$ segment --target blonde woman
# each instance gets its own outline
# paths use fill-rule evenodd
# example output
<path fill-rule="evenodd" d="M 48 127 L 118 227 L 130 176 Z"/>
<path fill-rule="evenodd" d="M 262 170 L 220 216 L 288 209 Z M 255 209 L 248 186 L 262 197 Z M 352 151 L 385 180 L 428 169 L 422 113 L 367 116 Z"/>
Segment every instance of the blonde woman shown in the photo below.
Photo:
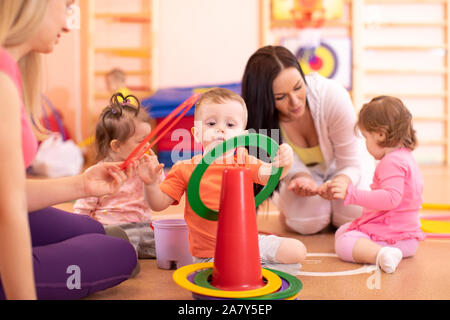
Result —
<path fill-rule="evenodd" d="M 134 249 L 127 241 L 106 236 L 101 224 L 90 218 L 69 213 L 48 207 L 55 204 L 89 196 L 98 196 L 115 192 L 133 172 L 134 167 L 124 173 L 119 170 L 117 164 L 109 163 L 94 166 L 81 175 L 53 180 L 26 180 L 25 168 L 30 165 L 36 153 L 37 144 L 30 116 L 39 114 L 40 104 L 40 53 L 51 53 L 62 34 L 68 32 L 67 23 L 68 11 L 75 0 L 0 0 L 0 95 L 3 101 L 0 105 L 0 209 L 0 298 L 17 299 L 77 299 L 91 293 L 111 287 L 127 279 L 138 262 Z"/>

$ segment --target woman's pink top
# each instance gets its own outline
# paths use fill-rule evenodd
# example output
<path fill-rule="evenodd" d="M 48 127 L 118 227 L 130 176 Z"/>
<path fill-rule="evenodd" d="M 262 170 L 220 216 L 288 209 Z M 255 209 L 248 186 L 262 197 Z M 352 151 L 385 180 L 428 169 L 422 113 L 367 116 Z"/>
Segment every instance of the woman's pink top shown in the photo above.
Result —
<path fill-rule="evenodd" d="M 424 240 L 425 235 L 420 228 L 419 213 L 423 199 L 422 195 L 423 187 L 423 180 L 418 166 L 414 159 L 411 151 L 405 147 L 393 151 L 382 158 L 376 168 L 370 191 L 356 189 L 352 184 L 349 185 L 344 204 L 355 204 L 363 207 L 362 217 L 355 219 L 350 225 L 347 231 L 356 230 L 366 233 L 375 241 L 385 241 L 392 244 L 399 240 L 412 239 Z"/>
<path fill-rule="evenodd" d="M 9 76 L 16 86 L 21 102 L 20 109 L 21 107 L 21 120 L 22 142 L 22 148 L 25 166 L 26 167 L 30 166 L 33 161 L 35 156 L 37 152 L 38 144 L 30 123 L 29 117 L 26 112 L 22 100 L 22 87 L 20 71 L 17 62 L 11 56 L 4 48 L 0 47 L 0 72 L 2 72 Z M 7 97 L 1 97 L 6 101 L 7 101 Z"/>

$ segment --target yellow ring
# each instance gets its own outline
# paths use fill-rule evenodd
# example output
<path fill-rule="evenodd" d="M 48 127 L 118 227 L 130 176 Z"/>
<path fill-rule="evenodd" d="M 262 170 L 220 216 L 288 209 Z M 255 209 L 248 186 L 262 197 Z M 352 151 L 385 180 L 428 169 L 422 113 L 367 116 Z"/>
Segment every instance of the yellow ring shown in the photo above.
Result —
<path fill-rule="evenodd" d="M 298 293 L 294 295 L 283 300 L 295 300 L 299 295 L 299 293 Z"/>
<path fill-rule="evenodd" d="M 197 285 L 191 282 L 187 279 L 188 275 L 196 271 L 203 269 L 212 268 L 214 263 L 212 262 L 208 262 L 206 263 L 201 263 L 184 266 L 176 270 L 173 274 L 173 280 L 180 286 L 192 292 L 203 295 L 224 298 L 249 298 L 268 294 L 274 292 L 280 288 L 282 282 L 280 277 L 274 273 L 266 269 L 262 269 L 262 276 L 267 280 L 267 284 L 261 288 L 243 291 L 227 291 L 205 288 Z"/>
<path fill-rule="evenodd" d="M 423 203 L 422 205 L 422 209 L 427 210 L 450 210 L 450 204 L 446 204 L 432 203 Z"/>

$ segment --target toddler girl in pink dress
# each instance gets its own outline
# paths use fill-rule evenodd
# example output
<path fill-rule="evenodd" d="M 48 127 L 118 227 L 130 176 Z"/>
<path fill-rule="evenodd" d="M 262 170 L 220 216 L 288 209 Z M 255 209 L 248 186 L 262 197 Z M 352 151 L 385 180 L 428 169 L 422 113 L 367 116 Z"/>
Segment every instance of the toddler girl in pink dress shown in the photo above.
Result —
<path fill-rule="evenodd" d="M 344 199 L 344 205 L 352 204 L 362 206 L 363 210 L 362 216 L 340 227 L 335 234 L 335 251 L 342 260 L 351 262 L 377 264 L 386 274 L 394 272 L 402 258 L 413 256 L 417 250 L 419 241 L 424 239 L 426 235 L 420 230 L 419 213 L 422 202 L 423 180 L 418 166 L 413 157 L 412 152 L 417 144 L 415 132 L 412 126 L 412 115 L 399 99 L 387 96 L 379 96 L 364 105 L 360 111 L 357 126 L 366 140 L 366 146 L 371 155 L 379 162 L 375 171 L 370 191 L 357 189 L 351 184 L 347 185 L 336 182 L 332 182 L 330 186 L 334 199 Z"/>
<path fill-rule="evenodd" d="M 156 258 L 153 230 L 150 228 L 151 210 L 144 198 L 143 183 L 138 174 L 124 183 L 117 193 L 107 196 L 86 198 L 77 200 L 73 212 L 90 216 L 104 225 L 108 234 L 128 239 L 135 248 L 139 258 Z M 150 118 L 146 111 L 140 108 L 139 100 L 132 95 L 124 96 L 120 93 L 116 93 L 111 97 L 109 106 L 102 111 L 96 127 L 95 142 L 97 154 L 97 160 L 103 162 L 117 162 L 124 161 L 128 156 L 148 135 L 151 131 Z"/>

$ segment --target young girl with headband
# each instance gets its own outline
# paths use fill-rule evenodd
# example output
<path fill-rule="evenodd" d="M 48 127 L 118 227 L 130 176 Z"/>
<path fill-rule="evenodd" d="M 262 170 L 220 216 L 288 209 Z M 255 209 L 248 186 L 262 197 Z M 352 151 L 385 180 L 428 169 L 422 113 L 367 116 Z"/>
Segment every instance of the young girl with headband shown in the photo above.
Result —
<path fill-rule="evenodd" d="M 107 234 L 120 236 L 128 239 L 135 248 L 139 258 L 155 258 L 154 234 L 149 225 L 151 218 L 151 210 L 144 200 L 143 183 L 139 176 L 139 169 L 137 169 L 137 175 L 127 180 L 116 194 L 100 197 L 91 197 L 77 200 L 74 207 L 76 213 L 87 215 L 102 223 L 105 227 Z M 148 135 L 151 131 L 150 118 L 146 111 L 140 108 L 140 102 L 134 95 L 123 96 L 121 92 L 111 96 L 109 105 L 102 112 L 96 125 L 95 144 L 97 152 L 97 161 L 102 162 L 123 162 L 128 156 Z M 141 161 L 145 161 L 150 156 L 146 155 Z"/>
<path fill-rule="evenodd" d="M 362 216 L 340 227 L 337 231 L 335 237 L 335 250 L 339 257 L 345 261 L 375 264 L 388 274 L 394 272 L 402 258 L 413 256 L 418 248 L 419 240 L 426 238 L 420 228 L 419 213 L 422 202 L 423 180 L 418 166 L 412 154 L 417 144 L 417 139 L 412 124 L 412 115 L 398 98 L 386 96 L 379 96 L 364 105 L 360 111 L 357 126 L 366 140 L 366 146 L 370 154 L 378 161 L 370 191 L 356 189 L 352 184 L 346 186 L 337 182 L 331 182 L 330 188 L 335 199 L 344 199 L 344 205 L 353 204 L 363 207 L 363 212 Z"/>

